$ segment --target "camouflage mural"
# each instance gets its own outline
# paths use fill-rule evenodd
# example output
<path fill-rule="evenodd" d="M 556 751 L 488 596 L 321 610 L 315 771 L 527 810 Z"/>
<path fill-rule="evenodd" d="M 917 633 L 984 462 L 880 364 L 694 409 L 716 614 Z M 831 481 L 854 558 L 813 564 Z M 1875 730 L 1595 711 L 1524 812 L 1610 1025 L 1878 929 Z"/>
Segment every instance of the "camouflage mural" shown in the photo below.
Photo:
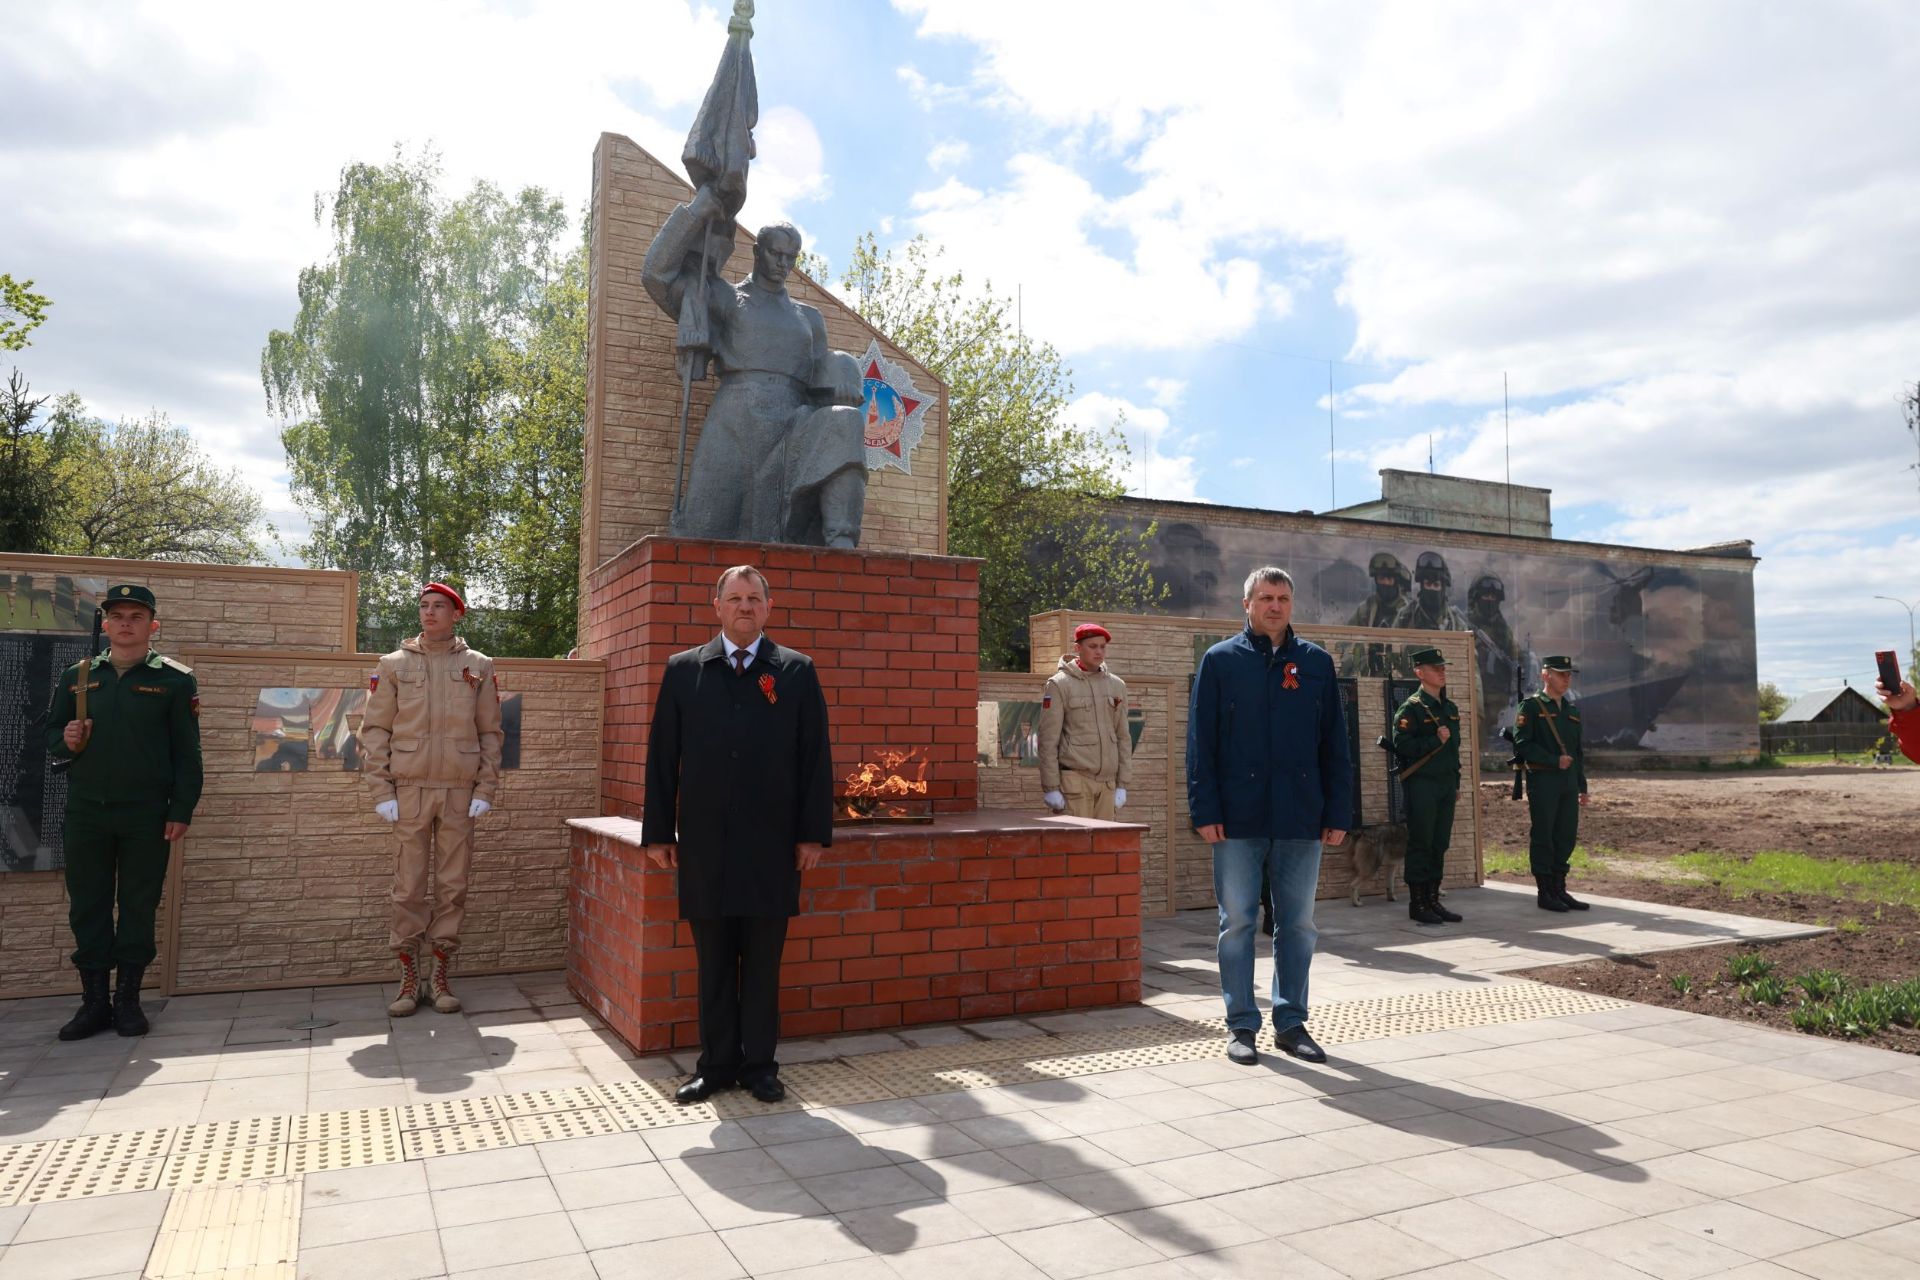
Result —
<path fill-rule="evenodd" d="M 1694 754 L 1732 752 L 1757 748 L 1756 670 L 1751 559 L 1636 553 L 1627 547 L 1596 556 L 1592 547 L 1534 551 L 1489 550 L 1403 537 L 1405 527 L 1360 524 L 1353 533 L 1261 529 L 1162 519 L 1155 532 L 1152 569 L 1171 588 L 1166 612 L 1206 617 L 1237 612 L 1245 573 L 1265 562 L 1285 567 L 1296 581 L 1295 623 L 1474 631 L 1476 638 L 1486 751 L 1498 750 L 1497 731 L 1512 722 L 1512 708 L 1536 683 L 1540 655 L 1569 652 L 1581 669 L 1573 684 L 1596 747 Z M 1384 645 L 1337 645 L 1335 656 L 1344 675 L 1411 675 L 1404 651 Z"/>

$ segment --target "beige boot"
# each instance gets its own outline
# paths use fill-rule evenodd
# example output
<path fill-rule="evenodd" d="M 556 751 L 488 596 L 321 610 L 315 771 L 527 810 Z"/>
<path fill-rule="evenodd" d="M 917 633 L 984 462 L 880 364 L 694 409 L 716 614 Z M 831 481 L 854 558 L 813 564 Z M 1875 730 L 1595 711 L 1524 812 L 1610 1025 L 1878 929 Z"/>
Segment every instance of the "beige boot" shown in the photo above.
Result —
<path fill-rule="evenodd" d="M 430 980 L 430 993 L 435 1010 L 444 1014 L 458 1013 L 461 1009 L 461 1002 L 450 989 L 450 955 L 436 948 L 432 953 L 434 961 Z"/>
<path fill-rule="evenodd" d="M 401 972 L 400 984 L 397 996 L 388 1006 L 389 1017 L 408 1017 L 414 1014 L 420 1001 L 420 984 L 416 958 L 411 949 L 395 953 Z"/>

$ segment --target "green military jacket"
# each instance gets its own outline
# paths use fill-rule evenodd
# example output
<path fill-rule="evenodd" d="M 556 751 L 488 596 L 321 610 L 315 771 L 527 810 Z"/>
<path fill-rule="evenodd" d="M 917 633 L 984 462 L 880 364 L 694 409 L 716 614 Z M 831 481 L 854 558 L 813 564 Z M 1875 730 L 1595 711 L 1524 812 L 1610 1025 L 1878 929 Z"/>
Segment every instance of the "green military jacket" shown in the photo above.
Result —
<path fill-rule="evenodd" d="M 1536 693 L 1521 702 L 1515 715 L 1514 747 L 1530 774 L 1566 774 L 1573 777 L 1582 795 L 1588 790 L 1584 766 L 1580 709 L 1569 695 L 1556 704 L 1542 693 Z M 1558 761 L 1562 753 L 1571 756 L 1573 763 L 1567 771 L 1559 770 Z"/>
<path fill-rule="evenodd" d="M 66 669 L 54 693 L 47 720 L 46 745 L 56 759 L 74 759 L 68 775 L 70 796 L 96 802 L 165 802 L 167 821 L 189 823 L 204 784 L 198 721 L 197 685 L 190 668 L 152 651 L 124 675 L 117 673 L 106 653 Z M 83 672 L 88 683 L 88 716 L 94 724 L 86 749 L 76 756 L 64 745 L 64 729 L 76 716 L 76 695 Z"/>
<path fill-rule="evenodd" d="M 1443 693 L 1437 700 L 1422 688 L 1407 698 L 1395 713 L 1391 742 L 1392 749 L 1402 762 L 1402 779 L 1421 778 L 1458 785 L 1460 774 L 1459 751 L 1461 736 L 1461 724 L 1458 706 Z M 1437 733 L 1444 725 L 1450 732 L 1444 744 Z"/>

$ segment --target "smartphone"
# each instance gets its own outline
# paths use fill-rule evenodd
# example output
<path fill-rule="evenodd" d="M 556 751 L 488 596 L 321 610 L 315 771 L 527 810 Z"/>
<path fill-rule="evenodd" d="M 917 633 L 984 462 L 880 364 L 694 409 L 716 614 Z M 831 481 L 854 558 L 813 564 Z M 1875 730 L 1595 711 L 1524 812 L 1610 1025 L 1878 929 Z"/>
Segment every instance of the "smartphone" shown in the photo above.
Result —
<path fill-rule="evenodd" d="M 1891 650 L 1876 651 L 1879 681 L 1890 694 L 1898 695 L 1903 679 L 1896 652 Z"/>

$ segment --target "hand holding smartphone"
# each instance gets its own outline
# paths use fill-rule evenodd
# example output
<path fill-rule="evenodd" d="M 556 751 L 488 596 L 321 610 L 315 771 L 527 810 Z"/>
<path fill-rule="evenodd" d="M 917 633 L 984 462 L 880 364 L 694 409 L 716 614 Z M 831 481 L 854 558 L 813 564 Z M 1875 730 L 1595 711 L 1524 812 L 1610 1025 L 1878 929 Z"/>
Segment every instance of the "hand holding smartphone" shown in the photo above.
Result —
<path fill-rule="evenodd" d="M 1900 691 L 1903 678 L 1895 650 L 1881 650 L 1876 652 L 1879 682 L 1890 694 L 1897 695 Z"/>

